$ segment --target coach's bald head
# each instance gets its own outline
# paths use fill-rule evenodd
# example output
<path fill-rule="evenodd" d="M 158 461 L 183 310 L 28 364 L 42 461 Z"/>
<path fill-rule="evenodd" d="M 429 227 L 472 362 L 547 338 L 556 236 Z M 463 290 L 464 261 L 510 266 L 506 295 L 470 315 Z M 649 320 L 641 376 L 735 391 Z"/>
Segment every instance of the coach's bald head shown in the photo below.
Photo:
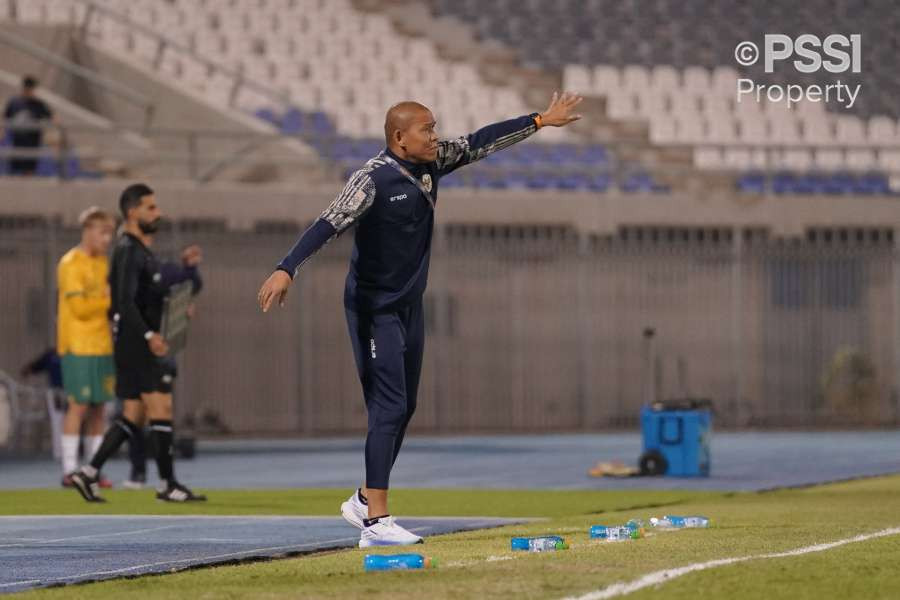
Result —
<path fill-rule="evenodd" d="M 387 147 L 399 157 L 413 162 L 422 163 L 435 161 L 437 154 L 437 137 L 435 129 L 436 123 L 433 114 L 426 106 L 414 101 L 404 101 L 391 106 L 387 112 L 385 120 L 385 135 Z"/>
<path fill-rule="evenodd" d="M 385 119 L 385 132 L 386 140 L 390 143 L 396 131 L 404 131 L 409 128 L 412 124 L 418 120 L 425 119 L 432 117 L 431 111 L 425 106 L 418 102 L 412 101 L 404 101 L 393 105 L 388 109 Z"/>

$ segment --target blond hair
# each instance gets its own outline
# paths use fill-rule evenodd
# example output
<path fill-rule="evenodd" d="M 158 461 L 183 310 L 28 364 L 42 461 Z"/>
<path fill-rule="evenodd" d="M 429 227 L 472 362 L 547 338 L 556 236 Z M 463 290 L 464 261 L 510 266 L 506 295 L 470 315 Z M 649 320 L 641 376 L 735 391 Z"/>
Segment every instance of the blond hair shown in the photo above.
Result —
<path fill-rule="evenodd" d="M 114 220 L 111 214 L 107 211 L 97 206 L 91 206 L 80 213 L 78 220 L 79 225 L 84 229 L 97 222 L 104 222 L 114 223 Z"/>

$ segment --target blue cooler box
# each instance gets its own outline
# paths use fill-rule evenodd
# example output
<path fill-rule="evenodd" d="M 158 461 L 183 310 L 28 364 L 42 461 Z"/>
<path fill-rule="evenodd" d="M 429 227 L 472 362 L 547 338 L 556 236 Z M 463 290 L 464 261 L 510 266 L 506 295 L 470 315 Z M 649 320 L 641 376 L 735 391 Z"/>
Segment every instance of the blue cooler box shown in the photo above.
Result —
<path fill-rule="evenodd" d="M 665 403 L 658 403 L 652 406 L 644 406 L 641 411 L 641 422 L 644 454 L 655 451 L 662 455 L 667 465 L 663 473 L 668 476 L 688 477 L 693 476 L 709 477 L 710 467 L 710 458 L 709 443 L 711 432 L 712 417 L 710 403 L 699 403 L 702 408 L 683 408 L 673 409 Z"/>

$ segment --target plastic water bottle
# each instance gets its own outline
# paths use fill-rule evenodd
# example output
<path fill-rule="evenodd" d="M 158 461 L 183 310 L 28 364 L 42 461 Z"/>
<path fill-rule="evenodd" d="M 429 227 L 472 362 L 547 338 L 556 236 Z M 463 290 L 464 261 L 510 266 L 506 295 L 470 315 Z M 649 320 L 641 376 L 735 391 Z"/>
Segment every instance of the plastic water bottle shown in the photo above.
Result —
<path fill-rule="evenodd" d="M 666 515 L 660 519 L 656 518 L 651 519 L 651 523 L 654 527 L 663 528 L 707 528 L 709 525 L 709 518 L 701 516 L 684 516 Z"/>
<path fill-rule="evenodd" d="M 609 539 L 609 530 L 614 528 L 609 527 L 605 525 L 594 525 L 590 527 L 589 534 L 590 538 L 595 539 Z"/>
<path fill-rule="evenodd" d="M 624 526 L 632 531 L 632 539 L 636 539 L 640 538 L 645 537 L 645 522 L 640 519 L 630 519 Z M 638 535 L 633 535 L 636 533 Z"/>
<path fill-rule="evenodd" d="M 591 538 L 598 539 L 604 539 L 612 541 L 617 541 L 631 539 L 638 539 L 643 537 L 643 529 L 628 527 L 630 526 L 615 526 L 595 525 L 590 528 L 589 534 Z"/>
<path fill-rule="evenodd" d="M 675 524 L 665 516 L 661 518 L 654 517 L 650 519 L 650 523 L 652 527 L 659 529 L 670 529 L 675 528 Z"/>
<path fill-rule="evenodd" d="M 568 547 L 563 537 L 557 536 L 541 536 L 539 537 L 515 537 L 511 539 L 511 549 L 515 550 L 536 552 L 553 551 L 567 549 Z"/>
<path fill-rule="evenodd" d="M 373 555 L 366 555 L 364 561 L 364 567 L 366 571 L 402 570 L 427 568 L 436 566 L 436 561 L 430 558 L 417 554 L 401 554 L 387 555 L 375 554 Z"/>

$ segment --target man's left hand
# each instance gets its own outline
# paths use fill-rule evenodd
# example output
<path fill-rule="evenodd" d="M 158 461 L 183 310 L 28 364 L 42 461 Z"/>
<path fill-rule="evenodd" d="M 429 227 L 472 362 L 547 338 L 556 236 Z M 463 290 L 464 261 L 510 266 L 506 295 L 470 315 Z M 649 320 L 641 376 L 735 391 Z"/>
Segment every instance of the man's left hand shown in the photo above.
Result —
<path fill-rule="evenodd" d="M 580 96 L 569 92 L 564 92 L 561 96 L 555 91 L 549 106 L 541 115 L 541 122 L 542 126 L 550 126 L 561 127 L 580 119 L 582 115 L 573 113 L 574 108 L 584 99 Z"/>
<path fill-rule="evenodd" d="M 201 248 L 197 245 L 192 245 L 182 250 L 181 259 L 183 264 L 188 267 L 195 267 L 202 262 L 203 256 Z"/>

